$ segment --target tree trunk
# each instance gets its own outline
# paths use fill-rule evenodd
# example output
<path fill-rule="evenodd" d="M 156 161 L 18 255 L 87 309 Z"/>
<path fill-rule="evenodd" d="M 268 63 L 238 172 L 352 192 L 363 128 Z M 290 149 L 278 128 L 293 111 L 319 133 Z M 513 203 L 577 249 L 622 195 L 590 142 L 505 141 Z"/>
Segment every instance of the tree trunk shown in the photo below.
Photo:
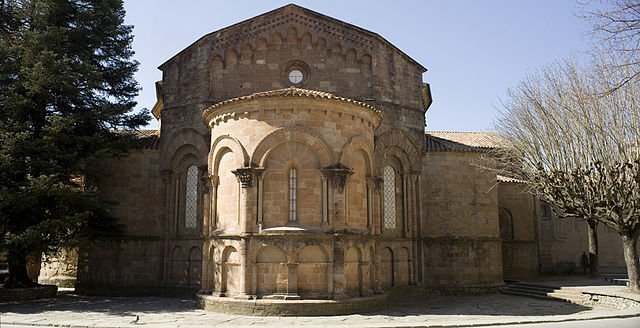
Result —
<path fill-rule="evenodd" d="M 640 275 L 639 271 L 640 267 L 638 257 L 637 244 L 639 233 L 633 233 L 629 234 L 622 234 L 623 248 L 624 255 L 629 281 L 629 291 L 636 293 L 640 293 Z"/>
<path fill-rule="evenodd" d="M 5 284 L 5 288 L 12 288 L 29 287 L 37 285 L 29 277 L 27 273 L 27 265 L 26 252 L 21 249 L 10 249 L 7 254 L 7 258 L 9 266 L 9 276 Z"/>
<path fill-rule="evenodd" d="M 588 236 L 589 258 L 589 278 L 598 278 L 599 276 L 598 246 L 598 242 L 597 229 L 598 222 L 594 220 L 587 220 L 588 228 Z"/>

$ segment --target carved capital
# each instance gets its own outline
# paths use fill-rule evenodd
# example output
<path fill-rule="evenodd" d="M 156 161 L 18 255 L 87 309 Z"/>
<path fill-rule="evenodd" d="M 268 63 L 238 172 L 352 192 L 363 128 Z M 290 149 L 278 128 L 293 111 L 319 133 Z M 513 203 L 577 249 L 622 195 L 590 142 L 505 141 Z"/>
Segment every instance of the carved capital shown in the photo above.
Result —
<path fill-rule="evenodd" d="M 340 163 L 338 163 L 325 168 L 320 170 L 321 173 L 332 182 L 332 186 L 339 191 L 342 192 L 346 184 L 347 179 L 349 175 L 353 174 L 353 170 L 347 167 Z"/>
<path fill-rule="evenodd" d="M 264 168 L 253 167 L 244 167 L 231 171 L 237 177 L 241 184 L 243 188 L 249 188 L 253 186 L 253 181 L 255 176 L 257 178 L 261 176 L 264 171 Z"/>
<path fill-rule="evenodd" d="M 382 185 L 382 179 L 378 177 L 372 176 L 366 178 L 366 182 L 369 189 L 374 191 L 376 194 L 379 193 L 380 190 Z"/>

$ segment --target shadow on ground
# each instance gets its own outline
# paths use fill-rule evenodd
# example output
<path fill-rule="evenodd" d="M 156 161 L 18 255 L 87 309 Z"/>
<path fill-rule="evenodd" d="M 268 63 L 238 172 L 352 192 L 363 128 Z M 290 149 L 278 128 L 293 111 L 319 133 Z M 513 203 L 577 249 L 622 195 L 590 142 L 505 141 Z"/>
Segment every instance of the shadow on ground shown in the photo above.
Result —
<path fill-rule="evenodd" d="M 114 315 L 125 316 L 134 315 L 138 313 L 165 313 L 197 311 L 195 300 L 159 297 L 112 297 L 84 296 L 72 294 L 63 294 L 51 299 L 24 302 L 16 303 L 18 302 L 0 304 L 0 313 L 7 312 L 26 314 L 49 312 L 91 312 L 106 313 Z"/>
<path fill-rule="evenodd" d="M 441 316 L 464 315 L 495 316 L 536 316 L 569 315 L 587 311 L 593 308 L 569 303 L 497 294 L 472 296 L 443 296 L 405 295 L 391 298 L 387 309 L 370 313 L 364 313 L 359 316 L 383 316 L 402 317 L 428 315 Z M 7 313 L 30 314 L 46 312 L 52 314 L 69 312 L 82 313 L 101 313 L 120 316 L 132 316 L 143 313 L 195 313 L 204 311 L 196 309 L 195 300 L 158 297 L 104 297 L 82 296 L 71 294 L 65 294 L 53 299 L 16 303 L 10 303 L 0 304 L 0 313 Z"/>
<path fill-rule="evenodd" d="M 585 306 L 559 301 L 538 299 L 498 294 L 490 294 L 488 295 L 458 296 L 428 296 L 392 297 L 389 301 L 389 308 L 375 313 L 384 315 L 395 316 L 438 315 L 446 316 L 457 315 L 502 316 L 536 316 L 569 315 L 591 310 L 592 307 Z"/>

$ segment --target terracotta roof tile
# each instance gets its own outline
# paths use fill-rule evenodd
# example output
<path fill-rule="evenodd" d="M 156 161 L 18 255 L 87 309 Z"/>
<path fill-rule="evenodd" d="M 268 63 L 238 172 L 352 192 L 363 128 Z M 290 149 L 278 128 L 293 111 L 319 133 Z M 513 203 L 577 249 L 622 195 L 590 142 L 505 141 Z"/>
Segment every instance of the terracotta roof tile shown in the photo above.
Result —
<path fill-rule="evenodd" d="M 488 132 L 458 132 L 436 131 L 427 131 L 425 135 L 426 140 L 425 145 L 425 151 L 430 152 L 445 152 L 449 151 L 454 152 L 487 152 L 492 149 L 496 148 L 500 146 L 500 141 L 499 137 L 496 133 Z"/>
<path fill-rule="evenodd" d="M 208 112 L 216 110 L 220 106 L 228 104 L 256 99 L 265 98 L 298 97 L 305 97 L 326 99 L 343 102 L 351 103 L 369 110 L 381 116 L 383 115 L 378 109 L 366 103 L 343 97 L 336 96 L 331 93 L 293 87 L 273 90 L 255 93 L 226 100 L 217 103 L 205 109 L 203 116 Z"/>
<path fill-rule="evenodd" d="M 509 183 L 526 183 L 525 181 L 518 179 L 510 177 L 499 175 L 498 174 L 496 178 L 498 182 Z"/>
<path fill-rule="evenodd" d="M 119 134 L 132 133 L 134 136 L 133 147 L 140 149 L 157 150 L 159 149 L 160 133 L 158 130 L 137 130 L 133 131 L 125 130 L 116 130 L 115 133 Z"/>
<path fill-rule="evenodd" d="M 139 144 L 143 149 L 147 149 L 158 150 L 159 148 L 160 134 L 158 130 L 138 130 L 137 133 Z"/>

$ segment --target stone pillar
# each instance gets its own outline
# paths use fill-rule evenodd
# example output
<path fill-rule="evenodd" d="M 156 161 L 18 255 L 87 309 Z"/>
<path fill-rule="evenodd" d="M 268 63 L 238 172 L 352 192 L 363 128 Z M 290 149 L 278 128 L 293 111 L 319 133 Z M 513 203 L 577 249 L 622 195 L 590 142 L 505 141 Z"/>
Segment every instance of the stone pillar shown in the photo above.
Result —
<path fill-rule="evenodd" d="M 240 197 L 239 210 L 239 217 L 240 233 L 246 233 L 250 228 L 247 221 L 250 221 L 250 213 L 249 213 L 251 197 L 251 190 L 250 190 L 253 186 L 253 179 L 252 168 L 248 167 L 242 167 L 231 172 L 235 174 L 238 180 L 241 185 Z"/>
<path fill-rule="evenodd" d="M 211 200 L 209 220 L 209 235 L 217 229 L 218 220 L 217 207 L 218 190 L 219 184 L 219 176 L 215 175 L 209 175 L 209 180 L 211 191 Z"/>
<path fill-rule="evenodd" d="M 231 172 L 236 175 L 241 185 L 240 204 L 240 233 L 249 233 L 254 232 L 254 228 L 256 220 L 257 214 L 254 217 L 253 208 L 253 199 L 259 196 L 256 190 L 254 180 L 259 180 L 259 178 L 265 169 L 251 166 L 237 169 Z"/>
<path fill-rule="evenodd" d="M 248 266 L 248 251 L 247 247 L 248 241 L 246 238 L 242 238 L 239 242 L 239 259 L 240 263 L 239 272 L 240 272 L 239 279 L 239 293 L 234 298 L 247 298 L 250 293 L 249 284 L 247 284 Z"/>
<path fill-rule="evenodd" d="M 345 199 L 344 190 L 349 175 L 353 174 L 352 170 L 341 164 L 338 163 L 320 170 L 326 181 L 331 181 L 331 185 L 332 193 L 331 197 L 328 197 L 330 205 L 332 202 L 333 213 L 329 216 L 329 220 L 333 220 L 334 229 L 340 230 L 344 229 L 346 217 Z"/>
<path fill-rule="evenodd" d="M 172 219 L 172 203 L 171 201 L 172 197 L 171 192 L 172 170 L 163 170 L 160 172 L 163 184 L 164 200 L 164 214 L 165 218 L 162 222 L 163 226 L 164 239 L 162 244 L 163 250 L 163 256 L 162 266 L 163 277 L 160 278 L 164 282 L 168 282 L 170 251 L 168 245 L 168 241 L 170 236 L 170 232 Z"/>
<path fill-rule="evenodd" d="M 375 275 L 374 280 L 375 285 L 374 286 L 374 293 L 379 294 L 383 293 L 382 282 L 380 279 L 381 275 L 382 266 L 381 263 L 381 259 L 377 252 L 373 259 Z"/>
<path fill-rule="evenodd" d="M 361 271 L 361 296 L 371 296 L 373 293 L 372 287 L 370 281 L 371 283 L 372 267 L 370 262 L 361 261 L 363 262 L 360 262 L 359 267 Z"/>
<path fill-rule="evenodd" d="M 415 275 L 413 282 L 415 284 L 422 284 L 422 244 L 420 236 L 422 235 L 422 229 L 421 225 L 422 215 L 422 201 L 421 197 L 422 193 L 420 189 L 422 178 L 421 172 L 417 171 L 414 172 L 413 189 L 413 198 L 415 202 L 414 206 L 414 223 L 413 227 L 414 231 L 413 236 L 414 245 L 413 252 L 413 264 Z"/>
<path fill-rule="evenodd" d="M 202 165 L 198 167 L 199 177 L 199 188 L 202 195 L 198 202 L 198 207 L 202 210 L 198 212 L 198 216 L 202 218 L 197 224 L 200 228 L 200 232 L 201 236 L 208 236 L 209 234 L 210 215 L 211 211 L 210 207 L 211 203 L 211 188 L 207 165 Z"/>
<path fill-rule="evenodd" d="M 368 218 L 368 229 L 371 234 L 378 234 L 379 230 L 376 224 L 376 219 L 378 219 L 374 216 L 375 204 L 375 196 L 379 194 L 381 182 L 381 179 L 377 177 L 372 176 L 366 178 L 367 190 L 367 203 L 368 207 L 367 212 Z"/>
<path fill-rule="evenodd" d="M 287 265 L 288 272 L 287 287 L 287 293 L 284 299 L 299 299 L 297 282 L 298 278 L 298 263 L 293 263 L 289 262 Z"/>
<path fill-rule="evenodd" d="M 417 197 L 419 195 L 417 190 L 420 172 L 418 171 L 413 171 L 408 181 L 409 185 L 410 207 L 411 205 L 410 218 L 410 235 L 412 239 L 412 244 L 410 256 L 410 271 L 409 284 L 415 285 L 419 281 L 418 276 L 419 267 L 417 262 L 418 256 L 418 246 L 420 242 L 418 226 L 419 217 L 418 216 L 418 206 L 419 201 Z"/>
<path fill-rule="evenodd" d="M 180 233 L 179 226 L 179 208 L 180 196 L 181 178 L 181 174 L 172 174 L 173 178 L 174 190 L 173 197 L 174 201 L 172 202 L 173 212 L 173 216 L 170 221 L 172 224 L 172 230 L 170 230 L 171 236 L 176 236 Z"/>
<path fill-rule="evenodd" d="M 343 243 L 340 239 L 335 239 L 333 247 L 334 252 L 333 257 L 333 299 L 338 300 L 345 299 L 348 297 L 345 290 L 344 263 L 344 252 Z"/>
<path fill-rule="evenodd" d="M 258 230 L 259 234 L 262 230 L 263 226 L 263 196 L 264 174 L 261 174 L 265 171 L 264 170 L 259 172 L 257 179 L 257 191 L 256 189 L 257 196 L 256 194 L 257 200 L 257 212 L 256 223 L 258 227 Z"/>
<path fill-rule="evenodd" d="M 322 188 L 322 221 L 321 223 L 322 227 L 328 227 L 329 225 L 329 202 L 328 185 L 329 177 L 325 174 L 321 174 Z"/>
<path fill-rule="evenodd" d="M 408 230 L 409 232 L 408 221 L 409 197 L 408 186 L 408 182 L 409 174 L 405 173 L 401 175 L 402 181 L 402 204 L 403 208 L 402 215 L 402 237 L 406 238 L 409 237 Z"/>

